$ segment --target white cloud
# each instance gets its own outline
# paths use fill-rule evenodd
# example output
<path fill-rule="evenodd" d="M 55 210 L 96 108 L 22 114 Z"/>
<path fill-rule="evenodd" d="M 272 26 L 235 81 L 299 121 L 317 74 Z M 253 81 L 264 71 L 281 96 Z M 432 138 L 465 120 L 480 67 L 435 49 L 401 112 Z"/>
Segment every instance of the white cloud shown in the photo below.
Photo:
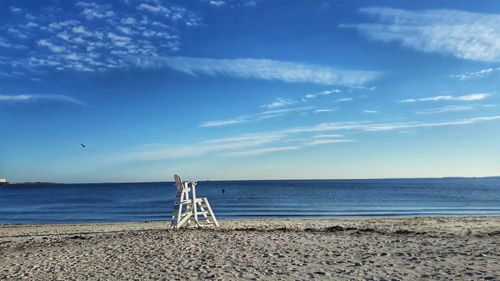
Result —
<path fill-rule="evenodd" d="M 55 44 L 48 40 L 44 39 L 37 41 L 37 45 L 47 47 L 48 49 L 55 53 L 60 53 L 66 50 L 64 46 L 59 46 Z"/>
<path fill-rule="evenodd" d="M 331 112 L 334 110 L 332 109 L 317 109 L 312 112 L 314 113 L 322 113 Z"/>
<path fill-rule="evenodd" d="M 373 114 L 377 114 L 380 112 L 376 110 L 363 110 L 364 113 Z"/>
<path fill-rule="evenodd" d="M 4 38 L 0 37 L 0 47 L 6 48 L 19 49 L 24 49 L 27 48 L 23 45 L 15 43 L 12 43 L 7 40 Z"/>
<path fill-rule="evenodd" d="M 307 115 L 309 113 L 317 114 L 322 113 L 333 112 L 335 109 L 327 108 L 301 107 L 294 108 L 287 108 L 274 110 L 270 110 L 262 112 L 246 115 L 238 116 L 234 118 L 223 120 L 214 120 L 203 122 L 198 127 L 215 127 L 239 124 L 258 121 L 280 117 L 291 112 L 299 112 L 303 115 Z M 281 98 L 277 98 L 272 102 L 261 106 L 261 107 L 271 109 L 286 107 L 286 106 L 300 102 L 305 103 L 309 102 L 321 96 L 329 96 L 333 94 L 341 93 L 341 90 L 337 89 L 330 89 L 304 95 L 299 101 Z M 350 97 L 336 99 L 334 102 L 348 102 L 354 99 Z M 359 90 L 373 90 L 372 88 L 360 87 L 355 88 L 363 88 Z M 374 111 L 370 111 L 366 113 L 379 113 Z"/>
<path fill-rule="evenodd" d="M 339 139 L 335 138 L 331 139 L 325 138 L 318 138 L 320 139 L 315 139 L 312 141 L 308 143 L 304 144 L 304 146 L 311 146 L 327 144 L 338 143 L 346 143 L 355 142 L 355 140 L 349 139 Z"/>
<path fill-rule="evenodd" d="M 265 120 L 275 118 L 294 112 L 302 112 L 312 109 L 309 107 L 296 107 L 298 108 L 293 108 L 277 109 L 269 110 L 247 115 L 244 115 L 229 119 L 225 120 L 218 120 L 202 122 L 198 127 L 215 127 L 231 125 Z"/>
<path fill-rule="evenodd" d="M 311 107 L 297 107 L 293 108 L 289 108 L 277 109 L 268 110 L 254 114 L 257 116 L 266 116 L 270 115 L 274 116 L 278 114 L 278 115 L 282 115 L 293 112 L 301 112 L 306 111 L 311 109 Z"/>
<path fill-rule="evenodd" d="M 273 101 L 273 102 L 269 104 L 263 105 L 260 107 L 269 108 L 273 108 L 282 107 L 296 103 L 298 102 L 288 99 L 278 98 Z"/>
<path fill-rule="evenodd" d="M 412 122 L 406 123 L 384 124 L 376 124 L 363 128 L 364 131 L 385 131 L 405 129 L 428 128 L 467 125 L 484 122 L 491 121 L 500 120 L 500 116 L 490 116 L 486 117 L 479 117 L 464 119 L 450 121 L 436 122 L 424 123 Z"/>
<path fill-rule="evenodd" d="M 453 112 L 469 111 L 474 109 L 474 106 L 453 105 L 448 105 L 443 107 L 427 109 L 418 111 L 415 113 L 420 114 L 435 114 Z"/>
<path fill-rule="evenodd" d="M 167 159 L 200 156 L 209 153 L 219 153 L 223 155 L 234 156 L 247 156 L 302 149 L 309 146 L 336 143 L 354 142 L 355 140 L 345 138 L 341 135 L 312 135 L 308 141 L 301 140 L 290 143 L 290 139 L 291 135 L 335 131 L 357 131 L 374 132 L 407 129 L 429 128 L 438 127 L 464 125 L 496 120 L 500 120 L 500 116 L 492 116 L 490 117 L 480 117 L 450 121 L 423 123 L 418 122 L 396 123 L 343 122 L 339 123 L 324 123 L 309 127 L 287 129 L 283 130 L 243 135 L 221 139 L 217 139 L 193 145 L 189 145 L 181 147 L 168 147 L 167 149 L 153 150 L 144 153 L 134 154 L 133 160 L 150 160 Z"/>
<path fill-rule="evenodd" d="M 7 30 L 7 31 L 15 36 L 20 39 L 27 39 L 29 37 L 27 32 L 25 31 L 21 31 L 20 29 L 12 27 L 8 27 Z"/>
<path fill-rule="evenodd" d="M 372 71 L 364 71 L 342 70 L 324 66 L 298 63 L 294 62 L 260 59 L 245 58 L 239 59 L 216 59 L 202 58 L 180 57 L 149 57 L 145 58 L 138 58 L 134 60 L 137 65 L 144 67 L 167 67 L 194 76 L 200 75 L 219 76 L 224 76 L 249 79 L 253 79 L 272 80 L 293 83 L 310 83 L 328 85 L 360 85 L 373 80 L 379 76 L 379 73 Z"/>
<path fill-rule="evenodd" d="M 75 5 L 78 6 L 83 7 L 82 14 L 84 16 L 88 19 L 90 20 L 99 19 L 105 19 L 114 17 L 116 15 L 111 6 L 109 5 L 101 5 L 91 2 L 93 3 L 86 3 L 82 5 L 83 2 L 80 2 Z"/>
<path fill-rule="evenodd" d="M 311 93 L 305 95 L 298 101 L 287 99 L 281 98 L 277 98 L 272 102 L 269 104 L 263 105 L 260 107 L 269 108 L 276 108 L 283 107 L 300 102 L 305 103 L 309 102 L 321 96 L 329 96 L 329 95 L 341 93 L 341 90 L 337 89 L 328 89 L 330 90 L 325 90 L 317 92 Z M 317 113 L 328 112 L 333 111 L 333 109 L 318 109 L 313 111 L 313 113 Z M 344 99 L 352 100 L 352 98 L 346 98 Z"/>
<path fill-rule="evenodd" d="M 489 93 L 476 93 L 467 95 L 459 96 L 455 96 L 447 95 L 430 97 L 414 99 L 415 98 L 409 99 L 400 100 L 400 102 L 405 103 L 423 102 L 432 101 L 473 101 L 482 100 L 491 96 L 491 94 Z"/>
<path fill-rule="evenodd" d="M 451 76 L 452 78 L 456 78 L 460 80 L 467 80 L 483 78 L 487 77 L 493 74 L 494 73 L 500 72 L 500 67 L 496 67 L 498 68 L 490 68 L 482 69 L 478 71 L 468 72 Z"/>
<path fill-rule="evenodd" d="M 267 147 L 263 148 L 249 149 L 240 151 L 232 152 L 225 153 L 225 155 L 232 156 L 251 156 L 265 154 L 277 152 L 289 151 L 294 150 L 301 148 L 300 146 L 280 146 L 276 147 Z"/>
<path fill-rule="evenodd" d="M 377 87 L 373 86 L 368 87 L 362 86 L 349 86 L 348 88 L 356 90 L 367 91 L 373 91 L 377 89 Z"/>
<path fill-rule="evenodd" d="M 462 125 L 472 124 L 489 121 L 500 120 L 500 116 L 488 116 L 484 117 L 480 117 L 438 122 L 413 122 L 391 123 L 377 123 L 360 121 L 362 122 L 339 122 L 323 123 L 315 125 L 316 126 L 306 127 L 292 128 L 281 131 L 283 133 L 291 133 L 295 134 L 299 133 L 316 132 L 351 131 L 363 131 L 367 132 L 378 131 L 387 131 L 401 129 L 408 129 L 425 128 L 438 127 Z"/>
<path fill-rule="evenodd" d="M 279 131 L 266 132 L 249 134 L 244 134 L 231 137 L 210 140 L 191 145 L 176 146 L 166 145 L 153 145 L 143 146 L 142 151 L 129 154 L 125 160 L 145 161 L 150 160 L 170 159 L 201 156 L 212 153 L 217 153 L 221 155 L 236 157 L 258 155 L 277 152 L 296 150 L 311 146 L 336 143 L 354 142 L 353 140 L 347 139 L 340 135 L 333 135 L 321 137 L 313 137 L 302 139 L 297 139 L 290 144 L 290 134 Z"/>
<path fill-rule="evenodd" d="M 477 123 L 495 121 L 500 120 L 500 116 L 486 116 L 463 119 L 435 122 L 412 122 L 390 123 L 377 123 L 360 121 L 354 122 L 342 122 L 322 123 L 308 127 L 301 127 L 272 131 L 238 135 L 224 138 L 214 139 L 192 144 L 188 144 L 180 146 L 170 145 L 159 145 L 143 146 L 139 151 L 126 154 L 117 157 L 124 160 L 133 161 L 141 161 L 169 159 L 200 156 L 212 153 L 230 156 L 249 156 L 253 155 L 302 149 L 310 146 L 337 143 L 355 142 L 355 140 L 347 138 L 343 135 L 337 134 L 332 134 L 332 132 L 342 131 L 347 132 L 377 132 L 414 129 L 431 128 L 471 125 Z"/>
<path fill-rule="evenodd" d="M 0 70 L 0 76 L 4 77 L 13 78 L 11 77 L 16 77 L 18 76 L 11 73 L 5 72 Z"/>
<path fill-rule="evenodd" d="M 282 133 L 276 132 L 268 132 L 266 133 L 244 134 L 231 137 L 222 138 L 205 141 L 194 144 L 178 146 L 170 145 L 151 145 L 143 146 L 140 151 L 131 153 L 125 156 L 125 160 L 145 161 L 150 160 L 172 159 L 179 158 L 199 156 L 211 153 L 227 153 L 233 151 L 243 151 L 249 148 L 258 147 L 264 145 L 272 144 L 280 141 L 286 136 Z M 118 156 L 119 159 L 124 156 Z"/>
<path fill-rule="evenodd" d="M 70 19 L 72 20 L 66 20 L 58 22 L 54 22 L 50 23 L 45 27 L 42 28 L 45 29 L 52 31 L 56 30 L 60 30 L 68 27 L 78 25 L 80 22 L 76 20 Z"/>
<path fill-rule="evenodd" d="M 258 3 L 262 1 L 263 0 L 201 0 L 201 2 L 203 2 L 207 3 L 212 6 L 220 7 L 222 6 L 226 6 L 234 8 L 239 7 L 256 7 Z"/>
<path fill-rule="evenodd" d="M 121 23 L 129 25 L 133 25 L 137 23 L 137 20 L 135 18 L 128 16 L 130 17 L 128 17 L 121 19 Z"/>
<path fill-rule="evenodd" d="M 316 98 L 320 96 L 327 96 L 336 93 L 340 93 L 342 92 L 338 89 L 333 89 L 329 90 L 326 90 L 318 92 L 307 94 L 303 97 L 302 101 L 307 101 L 307 99 L 312 99 Z"/>
<path fill-rule="evenodd" d="M 121 36 L 116 34 L 112 32 L 108 32 L 107 36 L 116 46 L 123 47 L 127 47 L 128 45 L 132 40 L 130 37 L 125 36 Z"/>
<path fill-rule="evenodd" d="M 129 35 L 135 34 L 134 33 L 130 27 L 122 26 L 117 26 L 116 29 L 122 33 Z"/>
<path fill-rule="evenodd" d="M 3 65 L 2 71 L 9 72 L 21 69 L 28 73 L 40 73 L 40 68 L 59 70 L 68 70 L 92 72 L 103 72 L 113 69 L 131 67 L 130 57 L 144 56 L 151 57 L 169 55 L 179 50 L 180 44 L 180 26 L 194 26 L 200 23 L 201 19 L 193 12 L 179 6 L 162 4 L 158 1 L 147 0 L 143 2 L 153 6 L 160 5 L 166 9 L 161 13 L 155 14 L 132 7 L 123 7 L 123 3 L 101 4 L 94 2 L 76 2 L 74 6 L 68 5 L 60 8 L 44 7 L 38 16 L 34 16 L 28 7 L 24 17 L 11 17 L 0 29 L 6 37 L 0 35 L 0 48 L 17 49 L 16 56 L 12 58 L 8 66 Z M 29 49 L 25 46 L 35 46 Z"/>
<path fill-rule="evenodd" d="M 473 105 L 449 105 L 441 107 L 426 109 L 416 111 L 417 114 L 435 114 L 452 112 L 456 112 L 469 111 L 479 108 L 492 108 L 496 106 L 495 104 L 482 104 L 480 105 L 477 104 Z"/>
<path fill-rule="evenodd" d="M 472 101 L 481 100 L 486 98 L 492 95 L 488 93 L 474 93 L 476 94 L 471 94 L 457 97 L 457 100 L 466 101 Z"/>
<path fill-rule="evenodd" d="M 201 127 L 214 127 L 230 125 L 238 124 L 248 122 L 248 119 L 246 118 L 234 118 L 236 119 L 225 120 L 209 121 L 203 122 L 198 126 Z"/>
<path fill-rule="evenodd" d="M 46 95 L 41 94 L 37 95 L 0 95 L 0 102 L 26 102 L 33 101 L 48 100 L 64 102 L 85 106 L 86 104 L 75 98 L 63 95 L 52 95 L 48 94 Z"/>
<path fill-rule="evenodd" d="M 402 46 L 425 52 L 434 52 L 452 55 L 462 59 L 490 62 L 500 62 L 500 54 L 500 14 L 492 14 L 476 13 L 452 10 L 426 10 L 414 11 L 381 7 L 361 8 L 361 12 L 377 18 L 377 23 L 364 24 L 342 25 L 356 29 L 370 39 L 386 42 L 399 42 Z"/>
<path fill-rule="evenodd" d="M 285 133 L 272 131 L 270 132 L 250 133 L 242 134 L 235 136 L 228 137 L 209 140 L 201 142 L 200 144 L 214 146 L 226 149 L 229 145 L 229 147 L 234 148 L 252 146 L 270 143 L 278 141 L 283 139 L 287 136 Z"/>
<path fill-rule="evenodd" d="M 309 140 L 302 142 L 297 143 L 296 145 L 280 146 L 262 147 L 264 148 L 247 149 L 233 152 L 225 153 L 225 155 L 232 156 L 252 156 L 271 153 L 289 151 L 302 149 L 307 147 L 321 145 L 337 143 L 345 143 L 356 142 L 353 140 L 334 137 L 335 138 L 314 138 L 314 137 Z"/>
<path fill-rule="evenodd" d="M 14 13 L 21 13 L 23 10 L 21 8 L 13 6 L 9 7 L 10 11 Z"/>
<path fill-rule="evenodd" d="M 217 6 L 222 6 L 226 4 L 225 1 L 217 0 L 211 0 L 209 1 L 210 5 Z"/>
<path fill-rule="evenodd" d="M 27 27 L 32 28 L 39 27 L 39 24 L 32 22 L 28 22 L 26 25 Z"/>
<path fill-rule="evenodd" d="M 155 13 L 164 12 L 169 12 L 169 9 L 160 5 L 151 5 L 146 3 L 142 3 L 136 8 L 139 10 L 143 10 Z"/>
<path fill-rule="evenodd" d="M 340 98 L 335 101 L 336 102 L 349 102 L 353 100 L 353 98 Z"/>
<path fill-rule="evenodd" d="M 80 1 L 76 3 L 75 6 L 79 7 L 88 8 L 98 8 L 99 6 L 99 5 L 93 2 L 90 2 Z"/>
<path fill-rule="evenodd" d="M 335 134 L 317 134 L 319 135 L 314 135 L 310 138 L 315 139 L 326 139 L 339 138 L 343 138 L 344 136 L 345 135 Z"/>
<path fill-rule="evenodd" d="M 184 8 L 177 6 L 167 6 L 169 7 L 163 5 L 159 2 L 150 4 L 146 3 L 142 3 L 137 6 L 137 10 L 146 11 L 150 13 L 156 14 L 174 21 L 183 21 L 186 25 L 191 26 L 195 26 L 201 24 L 201 18 L 200 18 L 191 12 Z"/>

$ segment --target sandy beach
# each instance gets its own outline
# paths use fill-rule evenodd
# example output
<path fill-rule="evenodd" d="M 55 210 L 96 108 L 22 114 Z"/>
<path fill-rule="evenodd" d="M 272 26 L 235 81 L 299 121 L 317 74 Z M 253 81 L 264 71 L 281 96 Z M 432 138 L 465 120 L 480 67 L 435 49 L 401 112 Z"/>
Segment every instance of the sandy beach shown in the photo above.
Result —
<path fill-rule="evenodd" d="M 322 220 L 260 220 L 222 221 L 219 229 L 194 229 L 170 231 L 166 222 L 64 225 L 0 225 L 0 280 L 252 280 L 304 280 L 308 279 L 333 280 L 500 280 L 500 217 L 433 217 L 427 218 L 326 219 Z"/>

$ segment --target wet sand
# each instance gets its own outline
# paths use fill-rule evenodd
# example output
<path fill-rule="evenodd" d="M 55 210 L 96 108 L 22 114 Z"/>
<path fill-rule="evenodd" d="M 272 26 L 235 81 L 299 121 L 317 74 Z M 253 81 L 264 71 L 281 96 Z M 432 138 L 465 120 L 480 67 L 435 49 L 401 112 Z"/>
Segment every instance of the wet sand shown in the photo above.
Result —
<path fill-rule="evenodd" d="M 330 280 L 500 280 L 500 217 L 433 217 L 427 218 L 328 219 L 320 220 L 256 220 L 222 221 L 219 229 L 205 229 L 169 230 L 167 222 L 64 225 L 0 225 L 0 280 L 249 280 L 305 280 L 309 279 Z"/>

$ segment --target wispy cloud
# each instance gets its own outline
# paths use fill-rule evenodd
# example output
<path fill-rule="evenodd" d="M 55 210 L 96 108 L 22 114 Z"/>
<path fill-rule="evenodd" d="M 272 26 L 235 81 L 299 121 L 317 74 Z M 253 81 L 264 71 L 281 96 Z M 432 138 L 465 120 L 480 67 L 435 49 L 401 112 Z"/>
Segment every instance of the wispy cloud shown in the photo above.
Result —
<path fill-rule="evenodd" d="M 335 111 L 332 109 L 316 109 L 312 112 L 315 113 L 323 113 Z"/>
<path fill-rule="evenodd" d="M 376 114 L 381 113 L 377 110 L 363 110 L 362 112 L 370 114 Z"/>
<path fill-rule="evenodd" d="M 327 96 L 334 94 L 340 94 L 342 91 L 338 89 L 329 89 L 325 90 L 306 94 L 301 98 L 296 100 L 281 98 L 277 98 L 269 104 L 262 105 L 259 107 L 270 109 L 270 110 L 253 114 L 245 115 L 225 120 L 219 120 L 203 122 L 199 127 L 212 127 L 230 125 L 275 118 L 293 112 L 299 112 L 303 115 L 307 115 L 309 110 L 314 114 L 330 112 L 334 111 L 336 109 L 328 108 L 316 108 L 311 106 L 305 107 L 285 108 L 288 106 L 300 103 L 309 103 L 320 97 Z M 345 102 L 354 100 L 350 97 L 338 99 L 332 102 Z M 354 87 L 358 90 L 373 90 L 372 88 L 360 87 Z"/>
<path fill-rule="evenodd" d="M 142 3 L 137 6 L 138 10 L 146 11 L 155 14 L 157 14 L 170 20 L 176 21 L 180 21 L 184 22 L 189 26 L 193 26 L 200 25 L 202 20 L 193 13 L 182 7 L 176 6 L 167 6 L 159 1 L 155 2 L 147 3 Z"/>
<path fill-rule="evenodd" d="M 69 103 L 76 104 L 82 106 L 86 106 L 87 104 L 75 98 L 69 96 L 61 95 L 49 95 L 51 94 L 45 95 L 41 94 L 39 95 L 0 95 L 0 102 L 20 102 L 41 101 L 45 100 L 52 101 L 56 101 Z"/>
<path fill-rule="evenodd" d="M 284 107 L 301 102 L 306 103 L 311 101 L 319 97 L 324 96 L 329 96 L 329 95 L 341 93 L 341 90 L 337 89 L 328 89 L 330 90 L 325 90 L 317 92 L 309 93 L 305 95 L 301 98 L 298 100 L 294 100 L 282 98 L 277 98 L 269 104 L 263 105 L 260 107 L 269 108 L 273 108 Z"/>
<path fill-rule="evenodd" d="M 482 100 L 491 96 L 491 94 L 489 93 L 475 93 L 473 94 L 466 95 L 460 96 L 454 96 L 448 95 L 429 97 L 424 98 L 420 98 L 414 99 L 416 98 L 400 100 L 400 102 L 405 103 L 423 102 L 442 101 L 473 101 Z"/>
<path fill-rule="evenodd" d="M 229 137 L 209 140 L 193 144 L 179 145 L 154 145 L 142 147 L 139 151 L 126 154 L 123 160 L 136 161 L 142 161 L 179 158 L 200 156 L 212 153 L 230 156 L 249 156 L 253 155 L 296 150 L 311 146 L 337 143 L 356 142 L 354 140 L 336 132 L 352 133 L 357 132 L 384 132 L 406 130 L 470 125 L 478 123 L 496 121 L 500 120 L 500 116 L 485 116 L 472 118 L 435 122 L 410 122 L 388 123 L 378 123 L 362 121 L 322 123 L 307 127 L 298 127 L 272 131 L 238 135 Z"/>
<path fill-rule="evenodd" d="M 297 145 L 298 146 L 283 146 L 269 147 L 261 148 L 249 149 L 240 151 L 230 152 L 229 152 L 224 155 L 233 156 L 251 156 L 264 154 L 287 151 L 296 150 L 300 149 L 302 147 Z"/>
<path fill-rule="evenodd" d="M 340 98 L 334 101 L 337 102 L 349 102 L 353 100 L 353 98 L 351 97 L 347 97 L 349 98 Z"/>
<path fill-rule="evenodd" d="M 427 128 L 440 127 L 444 127 L 453 126 L 466 125 L 478 123 L 482 122 L 500 120 L 500 116 L 489 116 L 485 117 L 479 117 L 464 119 L 454 120 L 450 121 L 422 123 L 416 122 L 401 123 L 375 124 L 364 126 L 359 129 L 366 131 L 385 131 L 407 129 Z"/>
<path fill-rule="evenodd" d="M 418 114 L 435 114 L 453 112 L 469 111 L 474 109 L 474 106 L 454 105 L 450 105 L 442 107 L 428 109 L 422 110 L 415 112 Z"/>
<path fill-rule="evenodd" d="M 181 57 L 145 57 L 133 59 L 136 64 L 143 67 L 155 67 L 159 68 L 166 67 L 194 76 L 200 75 L 217 76 L 224 76 L 247 79 L 273 80 L 291 83 L 310 83 L 326 85 L 362 85 L 377 78 L 380 74 L 374 71 L 361 71 L 336 69 L 332 67 L 294 62 L 272 60 L 266 59 L 240 58 L 242 59 L 217 59 L 203 58 Z"/>
<path fill-rule="evenodd" d="M 246 118 L 241 117 L 241 118 L 230 119 L 226 120 L 222 120 L 210 121 L 203 122 L 198 126 L 201 127 L 215 127 L 222 126 L 231 125 L 248 122 L 248 119 Z"/>
<path fill-rule="evenodd" d="M 493 73 L 497 73 L 500 72 L 500 67 L 496 67 L 498 68 L 490 68 L 482 69 L 478 71 L 467 72 L 460 74 L 450 76 L 453 78 L 456 78 L 460 80 L 467 80 L 483 78 L 487 77 L 493 74 Z"/>
<path fill-rule="evenodd" d="M 363 121 L 351 122 L 338 122 L 322 123 L 309 127 L 292 128 L 281 131 L 283 133 L 295 134 L 302 133 L 315 133 L 324 132 L 347 131 L 360 131 L 364 132 L 385 131 L 404 129 L 426 128 L 463 125 L 472 124 L 489 121 L 500 120 L 500 116 L 488 116 L 484 117 L 476 117 L 472 118 L 438 122 L 411 122 L 389 123 L 376 123 Z"/>
<path fill-rule="evenodd" d="M 21 8 L 13 6 L 9 7 L 10 11 L 14 13 L 21 13 L 23 10 Z"/>
<path fill-rule="evenodd" d="M 345 135 L 335 134 L 319 134 L 311 136 L 312 139 L 322 139 L 343 138 L 344 136 Z"/>
<path fill-rule="evenodd" d="M 497 106 L 493 104 L 474 104 L 472 105 L 449 105 L 441 107 L 425 109 L 417 111 L 415 112 L 418 114 L 436 114 L 454 112 L 470 111 L 479 108 L 491 108 Z"/>
<path fill-rule="evenodd" d="M 11 42 L 5 38 L 0 37 L 0 47 L 3 48 L 20 49 L 25 49 L 27 48 L 23 45 L 12 42 Z"/>
<path fill-rule="evenodd" d="M 202 122 L 198 127 L 215 127 L 231 125 L 252 122 L 270 119 L 277 118 L 290 113 L 297 112 L 303 112 L 312 109 L 311 107 L 297 107 L 295 108 L 291 108 L 275 109 L 263 111 L 257 113 L 239 116 L 229 119 L 221 120 L 217 120 Z"/>
<path fill-rule="evenodd" d="M 338 89 L 329 89 L 331 90 L 326 90 L 318 92 L 306 94 L 302 99 L 304 102 L 308 100 L 309 99 L 314 99 L 321 96 L 329 96 L 329 95 L 341 93 L 342 92 Z"/>
<path fill-rule="evenodd" d="M 428 10 L 414 11 L 381 7 L 362 8 L 360 11 L 376 18 L 377 23 L 344 25 L 342 26 L 356 29 L 370 39 L 386 42 L 399 42 L 402 46 L 425 52 L 434 52 L 452 55 L 462 59 L 490 62 L 500 62 L 500 19 L 500 14 L 490 14 L 476 13 L 453 10 Z"/>
<path fill-rule="evenodd" d="M 220 7 L 218 6 L 223 6 L 227 3 L 225 1 L 217 0 L 212 0 L 208 1 L 210 5 L 216 6 Z"/>
<path fill-rule="evenodd" d="M 316 138 L 318 139 L 313 139 L 294 145 L 277 146 L 260 148 L 250 149 L 239 151 L 226 153 L 225 155 L 232 156 L 252 156 L 271 153 L 282 152 L 302 149 L 308 147 L 320 145 L 330 144 L 337 143 L 350 143 L 355 141 L 350 139 L 328 138 Z"/>
<path fill-rule="evenodd" d="M 211 6 L 220 7 L 224 6 L 235 7 L 253 7 L 257 6 L 258 2 L 260 2 L 263 0 L 200 0 L 203 2 L 210 4 Z"/>
<path fill-rule="evenodd" d="M 143 146 L 144 151 L 131 153 L 126 158 L 126 160 L 146 161 L 151 160 L 172 159 L 188 157 L 194 157 L 213 153 L 217 153 L 221 155 L 234 157 L 239 156 L 249 156 L 288 151 L 301 149 L 307 147 L 328 144 L 354 142 L 354 140 L 348 139 L 341 135 L 332 135 L 321 137 L 314 136 L 292 140 L 290 140 L 290 134 L 283 131 L 272 131 L 259 133 L 236 135 L 238 136 L 210 140 L 191 145 L 178 146 L 162 145 L 153 145 Z"/>
<path fill-rule="evenodd" d="M 90 20 L 111 18 L 115 16 L 116 15 L 112 9 L 112 5 L 100 5 L 93 2 L 78 2 L 77 1 L 76 6 L 83 8 L 82 13 L 86 18 Z"/>
<path fill-rule="evenodd" d="M 271 145 L 282 141 L 286 136 L 286 134 L 279 132 L 266 132 L 262 133 L 256 133 L 244 134 L 228 137 L 203 141 L 195 144 L 183 145 L 147 145 L 140 148 L 141 151 L 130 153 L 124 156 L 125 160 L 145 161 L 152 160 L 171 159 L 200 156 L 211 153 L 226 153 L 245 150 L 265 145 Z"/>
<path fill-rule="evenodd" d="M 280 98 L 276 98 L 274 101 L 269 104 L 262 105 L 261 107 L 268 108 L 273 108 L 284 107 L 293 104 L 297 103 L 298 102 L 288 99 Z"/>

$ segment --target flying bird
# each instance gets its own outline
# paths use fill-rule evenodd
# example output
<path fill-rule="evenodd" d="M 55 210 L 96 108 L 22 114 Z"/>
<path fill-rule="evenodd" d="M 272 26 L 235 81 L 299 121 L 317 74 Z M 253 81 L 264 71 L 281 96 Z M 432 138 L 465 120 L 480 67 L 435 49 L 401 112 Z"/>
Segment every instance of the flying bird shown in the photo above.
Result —
<path fill-rule="evenodd" d="M 81 148 L 86 148 L 84 147 L 88 146 L 82 143 L 79 144 L 83 147 Z"/>

